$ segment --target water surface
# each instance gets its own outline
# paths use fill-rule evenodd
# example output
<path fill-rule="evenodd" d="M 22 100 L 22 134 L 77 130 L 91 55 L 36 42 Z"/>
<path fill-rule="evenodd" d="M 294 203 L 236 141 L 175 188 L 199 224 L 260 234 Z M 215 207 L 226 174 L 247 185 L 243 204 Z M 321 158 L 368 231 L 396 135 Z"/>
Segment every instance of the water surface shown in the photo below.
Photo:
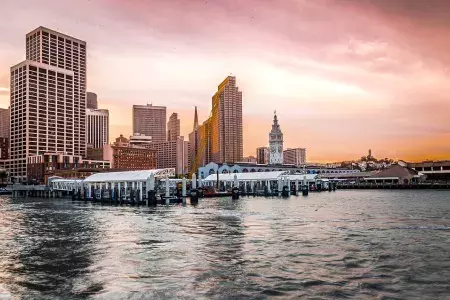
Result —
<path fill-rule="evenodd" d="M 236 202 L 230 198 L 204 199 L 196 206 L 120 207 L 56 199 L 22 199 L 0 198 L 0 299 L 264 299 L 450 299 L 450 192 L 446 191 L 346 191 L 311 193 L 308 197 L 274 198 L 242 198 Z"/>

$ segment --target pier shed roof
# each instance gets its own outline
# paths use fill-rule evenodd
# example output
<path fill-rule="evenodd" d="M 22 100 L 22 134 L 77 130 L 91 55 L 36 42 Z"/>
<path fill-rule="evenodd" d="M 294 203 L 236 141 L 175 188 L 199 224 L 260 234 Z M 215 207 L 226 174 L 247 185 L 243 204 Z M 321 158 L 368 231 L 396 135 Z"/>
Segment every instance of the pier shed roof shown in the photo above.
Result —
<path fill-rule="evenodd" d="M 162 178 L 166 176 L 166 175 L 170 177 L 175 175 L 175 168 L 169 168 L 167 169 L 161 169 L 145 170 L 133 171 L 113 172 L 109 172 L 97 173 L 90 176 L 84 179 L 84 183 L 94 182 L 92 183 L 111 182 L 132 182 L 145 181 L 153 174 L 157 178 Z"/>

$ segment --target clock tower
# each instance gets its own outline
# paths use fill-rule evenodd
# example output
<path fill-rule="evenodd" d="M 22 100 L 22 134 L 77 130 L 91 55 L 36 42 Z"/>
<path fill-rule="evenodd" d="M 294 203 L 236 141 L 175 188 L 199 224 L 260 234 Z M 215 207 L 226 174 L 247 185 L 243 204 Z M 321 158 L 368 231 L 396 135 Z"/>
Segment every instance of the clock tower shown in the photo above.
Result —
<path fill-rule="evenodd" d="M 269 164 L 283 164 L 283 134 L 278 123 L 276 112 L 274 114 L 274 119 L 271 132 L 270 131 L 269 138 L 269 147 L 270 155 Z"/>

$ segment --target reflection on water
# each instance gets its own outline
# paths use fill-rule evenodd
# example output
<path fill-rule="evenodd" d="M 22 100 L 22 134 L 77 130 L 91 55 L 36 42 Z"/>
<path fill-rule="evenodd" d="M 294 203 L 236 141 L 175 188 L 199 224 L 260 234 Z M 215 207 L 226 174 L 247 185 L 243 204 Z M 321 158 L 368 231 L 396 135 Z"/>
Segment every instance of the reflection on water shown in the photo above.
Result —
<path fill-rule="evenodd" d="M 246 299 L 291 298 L 318 299 L 342 298 L 365 299 L 445 299 L 450 292 L 450 193 L 438 191 L 340 191 L 332 193 L 312 193 L 308 198 L 294 197 L 287 199 L 243 198 L 237 201 L 226 198 L 201 200 L 198 206 L 162 206 L 155 208 L 105 206 L 67 200 L 0 198 L 0 298 L 83 299 L 89 298 L 108 299 Z"/>

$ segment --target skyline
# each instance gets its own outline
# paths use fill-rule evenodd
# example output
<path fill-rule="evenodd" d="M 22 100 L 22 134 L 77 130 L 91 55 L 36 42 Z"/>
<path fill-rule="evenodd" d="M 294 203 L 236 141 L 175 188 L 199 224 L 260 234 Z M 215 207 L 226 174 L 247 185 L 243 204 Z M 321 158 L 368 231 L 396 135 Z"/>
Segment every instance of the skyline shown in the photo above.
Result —
<path fill-rule="evenodd" d="M 132 106 L 150 104 L 167 106 L 169 114 L 177 112 L 181 121 L 181 133 L 186 139 L 193 126 L 194 106 L 198 106 L 200 124 L 206 119 L 211 107 L 211 99 L 218 84 L 232 72 L 243 92 L 244 136 L 244 156 L 255 155 L 256 147 L 267 146 L 274 109 L 277 113 L 285 138 L 285 148 L 308 148 L 308 160 L 317 162 L 358 159 L 371 147 L 375 156 L 409 160 L 445 159 L 450 151 L 450 120 L 445 116 L 450 103 L 447 98 L 450 82 L 445 64 L 450 61 L 448 42 L 439 38 L 449 32 L 450 7 L 444 2 L 425 5 L 417 0 L 406 10 L 400 5 L 401 1 L 348 1 L 344 4 L 333 1 L 302 2 L 286 1 L 281 5 L 272 5 L 270 1 L 249 2 L 239 7 L 234 0 L 219 4 L 209 1 L 191 1 L 188 8 L 185 1 L 157 2 L 82 1 L 70 10 L 60 1 L 45 0 L 38 3 L 21 0 L 4 4 L 4 23 L 0 27 L 0 108 L 9 107 L 9 69 L 24 58 L 25 34 L 39 26 L 44 26 L 87 42 L 88 52 L 87 90 L 98 94 L 99 107 L 110 110 L 111 140 L 121 134 L 132 135 Z"/>

